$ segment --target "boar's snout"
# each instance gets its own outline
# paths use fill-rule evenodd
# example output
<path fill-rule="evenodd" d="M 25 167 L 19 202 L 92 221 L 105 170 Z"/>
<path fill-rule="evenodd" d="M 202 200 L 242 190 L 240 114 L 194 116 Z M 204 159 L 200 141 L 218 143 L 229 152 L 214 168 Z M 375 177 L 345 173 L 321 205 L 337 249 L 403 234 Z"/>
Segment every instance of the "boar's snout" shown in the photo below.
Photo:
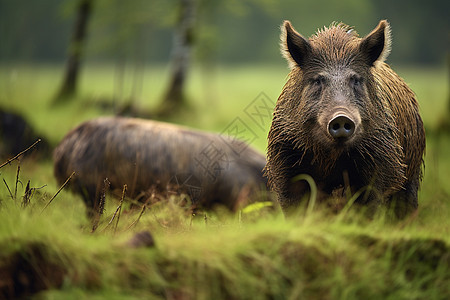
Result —
<path fill-rule="evenodd" d="M 352 136 L 355 132 L 356 126 L 355 122 L 347 115 L 342 113 L 338 113 L 340 114 L 337 114 L 329 121 L 328 126 L 328 131 L 332 138 L 336 140 L 346 140 L 352 137 Z"/>

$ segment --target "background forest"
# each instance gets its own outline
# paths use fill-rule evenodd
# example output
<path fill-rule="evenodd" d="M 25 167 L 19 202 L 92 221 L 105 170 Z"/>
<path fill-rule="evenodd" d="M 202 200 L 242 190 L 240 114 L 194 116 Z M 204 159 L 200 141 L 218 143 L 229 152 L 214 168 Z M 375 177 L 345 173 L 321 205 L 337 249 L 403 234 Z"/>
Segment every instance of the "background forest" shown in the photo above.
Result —
<path fill-rule="evenodd" d="M 194 7 L 193 36 L 196 60 L 220 63 L 281 63 L 277 43 L 280 25 L 284 19 L 290 19 L 299 32 L 306 36 L 313 34 L 316 30 L 333 22 L 342 22 L 354 26 L 362 36 L 375 27 L 380 19 L 388 19 L 392 26 L 394 45 L 390 60 L 393 64 L 443 64 L 448 50 L 449 2 L 440 0 L 423 1 L 347 0 L 335 1 L 313 0 L 294 1 L 290 0 L 280 1 L 269 0 L 221 1 L 191 0 Z M 137 60 L 139 64 L 168 62 L 171 51 L 174 27 L 177 21 L 182 1 L 144 0 L 121 1 L 117 0 L 93 0 L 92 5 L 92 14 L 88 30 L 88 40 L 87 58 L 97 62 L 102 61 L 111 62 L 126 58 Z M 0 50 L 0 62 L 45 62 L 62 63 L 65 59 L 79 1 L 45 0 L 41 1 L 1 0 L 0 5 L 0 32 L 2 39 Z"/>

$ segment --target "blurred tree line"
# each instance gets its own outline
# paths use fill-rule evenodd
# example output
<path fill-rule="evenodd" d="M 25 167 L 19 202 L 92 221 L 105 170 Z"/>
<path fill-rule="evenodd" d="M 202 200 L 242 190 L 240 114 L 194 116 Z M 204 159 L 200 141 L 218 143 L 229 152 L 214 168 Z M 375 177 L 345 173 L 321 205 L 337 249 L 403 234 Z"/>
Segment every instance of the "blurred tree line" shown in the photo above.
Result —
<path fill-rule="evenodd" d="M 338 1 L 310 0 L 297 1 L 293 0 L 196 0 L 195 5 L 195 19 L 190 37 L 193 48 L 193 58 L 202 63 L 284 63 L 280 57 L 278 47 L 279 26 L 284 19 L 291 20 L 296 29 L 306 36 L 313 34 L 317 29 L 334 21 L 340 21 L 353 26 L 363 36 L 375 27 L 380 19 L 388 19 L 393 29 L 393 50 L 388 62 L 400 64 L 443 64 L 448 54 L 450 34 L 450 2 L 446 0 L 396 0 L 342 0 Z M 94 0 L 91 18 L 88 27 L 86 58 L 95 61 L 117 61 L 131 56 L 140 63 L 168 62 L 172 52 L 174 39 L 173 34 L 179 15 L 180 0 Z M 0 0 L 0 62 L 62 62 L 67 59 L 68 47 L 79 0 L 41 0 L 37 1 L 21 0 Z"/>

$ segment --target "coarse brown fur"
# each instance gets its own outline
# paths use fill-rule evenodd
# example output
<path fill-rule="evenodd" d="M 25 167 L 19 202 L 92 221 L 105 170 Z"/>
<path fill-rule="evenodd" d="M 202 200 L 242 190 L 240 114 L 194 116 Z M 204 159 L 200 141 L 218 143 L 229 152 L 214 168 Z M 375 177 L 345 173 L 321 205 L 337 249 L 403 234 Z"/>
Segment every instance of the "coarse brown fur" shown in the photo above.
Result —
<path fill-rule="evenodd" d="M 372 212 L 381 204 L 396 206 L 395 212 L 400 218 L 418 207 L 417 193 L 422 175 L 423 156 L 425 148 L 425 133 L 414 93 L 396 73 L 384 62 L 390 50 L 390 29 L 387 21 L 383 21 L 366 37 L 360 38 L 352 28 L 342 23 L 332 25 L 319 31 L 308 40 L 303 37 L 292 28 L 290 22 L 285 21 L 282 27 L 281 50 L 291 68 L 288 80 L 281 93 L 274 111 L 272 125 L 270 129 L 265 173 L 271 186 L 278 194 L 279 201 L 285 213 L 296 207 L 309 192 L 309 186 L 304 182 L 293 179 L 300 174 L 308 174 L 314 179 L 319 189 L 320 201 L 324 201 L 342 191 L 354 193 L 365 189 L 356 202 L 364 205 Z M 327 131 L 327 126 L 337 111 L 347 115 L 355 123 L 355 132 L 347 141 L 333 139 Z"/>
<path fill-rule="evenodd" d="M 176 192 L 187 194 L 196 206 L 207 208 L 220 204 L 234 210 L 241 204 L 242 198 L 256 200 L 266 188 L 266 180 L 261 173 L 266 161 L 263 155 L 242 142 L 221 135 L 193 130 L 167 123 L 130 118 L 104 117 L 86 122 L 69 132 L 54 151 L 54 173 L 59 183 L 64 182 L 72 172 L 77 172 L 71 183 L 72 189 L 83 196 L 89 210 L 95 209 L 106 177 L 110 183 L 110 188 L 121 190 L 124 184 L 128 185 L 127 196 L 135 198 L 140 196 L 149 197 L 146 193 L 151 189 L 166 193 Z"/>

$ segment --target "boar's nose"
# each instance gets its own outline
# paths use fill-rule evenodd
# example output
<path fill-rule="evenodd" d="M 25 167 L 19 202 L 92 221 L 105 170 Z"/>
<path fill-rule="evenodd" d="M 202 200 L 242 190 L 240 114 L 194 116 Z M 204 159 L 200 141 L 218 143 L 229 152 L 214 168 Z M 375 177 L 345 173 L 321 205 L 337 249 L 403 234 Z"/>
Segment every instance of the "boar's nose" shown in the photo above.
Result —
<path fill-rule="evenodd" d="M 351 137 L 355 131 L 355 124 L 353 120 L 352 120 L 348 117 L 344 115 L 337 115 L 329 122 L 328 126 L 328 130 L 331 136 L 335 139 L 347 139 Z"/>

